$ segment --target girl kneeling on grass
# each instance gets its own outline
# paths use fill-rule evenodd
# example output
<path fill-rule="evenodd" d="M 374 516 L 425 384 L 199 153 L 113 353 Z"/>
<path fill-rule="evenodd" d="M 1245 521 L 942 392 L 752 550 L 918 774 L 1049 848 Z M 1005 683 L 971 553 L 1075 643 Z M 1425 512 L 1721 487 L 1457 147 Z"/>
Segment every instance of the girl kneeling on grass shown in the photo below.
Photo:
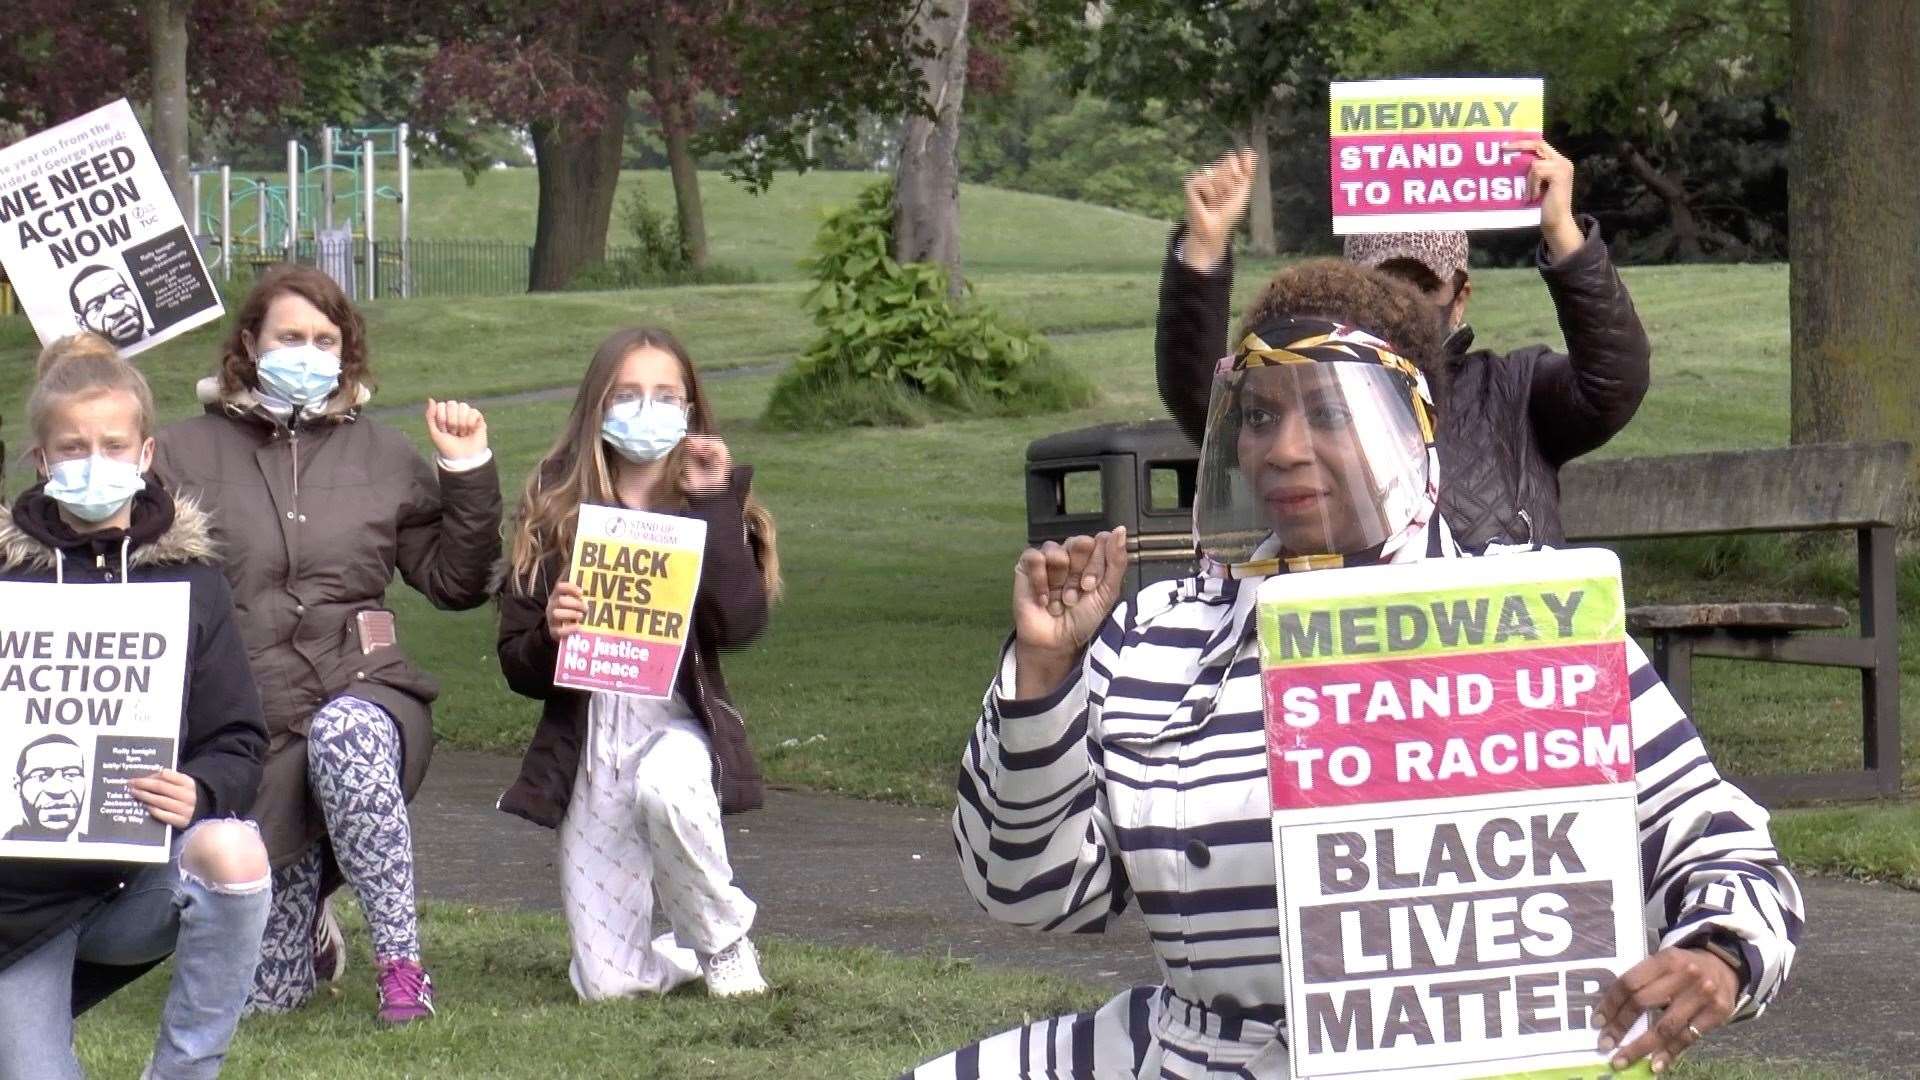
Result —
<path fill-rule="evenodd" d="M 0 860 L 0 1080 L 83 1076 L 73 1048 L 73 1015 L 109 995 L 170 954 L 178 953 L 147 1076 L 217 1076 L 250 986 L 270 902 L 268 855 L 254 827 L 235 818 L 248 812 L 255 798 L 267 741 L 259 695 L 244 663 L 228 583 L 213 557 L 207 519 L 190 500 L 177 501 L 144 474 L 154 453 L 151 393 L 144 378 L 102 338 L 85 335 L 56 342 L 45 351 L 29 405 L 31 436 L 43 479 L 0 515 L 0 582 L 58 582 L 63 590 L 112 589 L 124 583 L 185 582 L 189 587 L 187 664 L 176 768 L 130 780 L 131 795 L 174 831 L 171 862 L 156 865 L 26 858 Z M 61 843 L 80 833 L 88 768 L 81 743 L 57 732 L 31 741 L 13 763 L 25 820 L 6 837 Z"/>
<path fill-rule="evenodd" d="M 500 809 L 559 831 L 563 902 L 571 936 L 570 980 L 583 1001 L 662 992 L 702 975 L 714 996 L 752 995 L 767 990 L 748 931 L 757 908 L 732 881 L 720 815 L 761 807 L 764 788 L 740 715 L 731 702 L 718 665 L 718 650 L 746 646 L 760 634 L 780 582 L 772 517 L 748 494 L 752 468 L 733 464 L 684 347 L 661 329 L 619 330 L 598 346 L 561 437 L 530 475 L 513 530 L 510 575 L 502 590 L 498 650 L 506 679 L 515 691 L 545 703 L 518 779 L 499 801 Z M 582 591 L 567 579 L 579 508 L 588 503 L 699 518 L 707 525 L 702 570 L 673 696 L 665 701 L 556 687 L 553 681 L 560 641 L 579 629 L 585 610 Z M 651 917 L 656 893 L 673 932 L 654 938 Z"/>

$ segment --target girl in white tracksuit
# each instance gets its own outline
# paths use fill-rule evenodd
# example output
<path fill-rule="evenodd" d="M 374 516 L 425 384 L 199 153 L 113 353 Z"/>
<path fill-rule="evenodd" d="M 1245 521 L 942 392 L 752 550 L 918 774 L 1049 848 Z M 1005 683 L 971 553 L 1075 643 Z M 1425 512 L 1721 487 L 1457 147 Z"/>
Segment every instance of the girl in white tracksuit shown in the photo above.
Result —
<path fill-rule="evenodd" d="M 1161 983 L 1124 992 L 1097 1010 L 1006 1031 L 921 1066 L 914 1078 L 1137 1077 L 1247 1077 L 1275 1080 L 1289 1076 L 1262 684 L 1253 620 L 1260 575 L 1459 556 L 1434 506 L 1439 484 L 1430 439 L 1394 495 L 1342 520 L 1340 503 L 1358 490 L 1319 441 L 1321 430 L 1362 424 L 1365 410 L 1316 404 L 1310 394 L 1287 405 L 1216 404 L 1201 471 L 1216 452 L 1214 421 L 1235 423 L 1223 437 L 1265 516 L 1264 541 L 1207 575 L 1160 583 L 1115 606 L 1126 562 L 1124 537 L 1107 533 L 1025 553 L 1015 575 L 1015 638 L 1003 652 L 963 759 L 953 824 L 967 887 L 994 918 L 1045 930 L 1096 933 L 1131 903 L 1142 909 L 1163 974 Z M 1628 645 L 1645 912 L 1661 948 L 1620 983 L 1653 986 L 1635 1008 L 1619 1002 L 1604 1033 L 1618 1040 L 1642 1009 L 1665 1009 L 1655 1032 L 1616 1051 L 1663 1065 L 1717 1025 L 1757 1015 L 1784 984 L 1802 923 L 1801 895 L 1769 839 L 1766 813 L 1718 775 L 1693 727 L 1637 647 Z M 1385 342 L 1346 323 L 1375 326 L 1418 349 L 1432 348 L 1432 332 L 1410 306 L 1419 301 L 1373 273 L 1339 263 L 1308 263 L 1281 273 L 1250 311 L 1237 371 L 1267 356 L 1271 371 L 1352 377 L 1366 362 L 1424 393 L 1424 384 Z M 1297 460 L 1247 458 L 1247 435 L 1256 423 L 1284 429 L 1291 409 L 1304 418 Z M 1704 990 L 1666 993 L 1660 975 L 1693 976 Z M 1207 551 L 1208 478 L 1202 475 L 1198 534 Z"/>
<path fill-rule="evenodd" d="M 751 469 L 732 462 L 685 350 L 664 331 L 637 329 L 615 332 L 596 351 L 562 437 L 530 477 L 514 529 L 511 574 L 501 593 L 500 662 L 511 687 L 545 704 L 517 781 L 501 798 L 500 809 L 558 830 L 563 905 L 571 936 L 570 979 L 583 1001 L 666 991 L 703 976 L 710 995 L 733 996 L 767 990 L 749 933 L 756 906 L 733 881 L 720 815 L 760 807 L 763 781 L 719 669 L 718 650 L 743 646 L 758 637 L 779 584 L 772 518 L 749 493 Z M 582 592 L 566 578 L 578 510 L 584 502 L 696 517 L 707 525 L 702 569 L 672 697 L 662 701 L 553 686 L 559 642 L 579 628 L 584 612 Z M 651 929 L 656 902 L 670 929 L 657 937 Z"/>

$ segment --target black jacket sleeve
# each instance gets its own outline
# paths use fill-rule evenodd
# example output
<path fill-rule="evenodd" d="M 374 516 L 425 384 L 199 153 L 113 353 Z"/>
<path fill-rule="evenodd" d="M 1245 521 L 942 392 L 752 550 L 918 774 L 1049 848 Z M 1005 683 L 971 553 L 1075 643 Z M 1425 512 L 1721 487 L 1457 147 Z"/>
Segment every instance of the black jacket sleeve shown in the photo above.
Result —
<path fill-rule="evenodd" d="M 184 737 L 177 770 L 194 779 L 199 790 L 194 819 L 247 815 L 256 799 L 268 740 L 260 697 L 247 661 L 247 651 L 235 624 L 229 584 L 219 568 L 198 566 L 191 579 L 195 628 L 183 727 Z"/>
<path fill-rule="evenodd" d="M 727 488 L 706 496 L 689 500 L 688 516 L 699 518 L 706 524 L 702 570 L 694 604 L 693 629 L 702 639 L 719 648 L 739 648 L 751 643 L 764 631 L 768 620 L 768 599 L 760 563 L 754 552 L 743 510 L 753 471 L 751 466 L 735 465 Z"/>
<path fill-rule="evenodd" d="M 1157 380 L 1163 403 L 1185 434 L 1197 445 L 1202 441 L 1215 365 L 1226 353 L 1233 269 L 1231 248 L 1218 268 L 1203 274 L 1186 265 L 1177 255 L 1184 230 L 1182 225 L 1171 234 L 1162 272 L 1156 323 L 1155 350 Z"/>
<path fill-rule="evenodd" d="M 500 618 L 496 646 L 503 674 L 510 688 L 523 696 L 543 700 L 554 694 L 553 675 L 558 659 L 558 644 L 549 636 L 546 626 L 546 609 L 556 577 L 562 567 L 562 559 L 555 557 L 544 564 L 532 592 L 523 592 L 509 579 L 501 586 L 498 596 Z"/>
<path fill-rule="evenodd" d="M 1594 450 L 1618 433 L 1634 415 L 1650 383 L 1650 343 L 1627 291 L 1612 263 L 1595 221 L 1583 215 L 1581 225 L 1585 240 L 1581 248 L 1559 264 L 1550 264 L 1543 246 L 1536 257 L 1554 303 L 1568 352 L 1565 356 L 1543 348 L 1533 366 L 1528 412 L 1541 450 L 1555 466 Z"/>

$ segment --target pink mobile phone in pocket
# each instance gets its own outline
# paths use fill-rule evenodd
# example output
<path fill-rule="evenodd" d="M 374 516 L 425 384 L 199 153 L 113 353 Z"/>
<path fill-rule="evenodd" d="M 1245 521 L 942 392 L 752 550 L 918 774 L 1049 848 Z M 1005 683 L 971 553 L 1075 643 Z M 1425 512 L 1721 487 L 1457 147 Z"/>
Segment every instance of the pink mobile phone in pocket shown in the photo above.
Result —
<path fill-rule="evenodd" d="M 357 631 L 363 654 L 396 644 L 397 636 L 395 618 L 392 612 L 384 610 L 369 610 L 357 613 L 356 618 Z"/>

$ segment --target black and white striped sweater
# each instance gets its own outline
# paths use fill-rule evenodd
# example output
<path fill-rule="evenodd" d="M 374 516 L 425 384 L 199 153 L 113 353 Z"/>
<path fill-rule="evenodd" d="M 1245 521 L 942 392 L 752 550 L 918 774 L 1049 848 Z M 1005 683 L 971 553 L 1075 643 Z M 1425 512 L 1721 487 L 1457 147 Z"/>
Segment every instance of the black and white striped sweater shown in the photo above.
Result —
<path fill-rule="evenodd" d="M 1249 628 L 1258 583 L 1190 578 L 1154 585 L 1115 610 L 1071 679 L 1042 698 L 1015 701 L 1012 649 L 1007 647 L 964 756 L 953 823 L 965 881 L 976 899 L 996 919 L 1047 930 L 1098 932 L 1131 901 L 1143 911 L 1167 985 L 1182 998 L 1250 1019 L 1283 1022 L 1284 980 L 1280 951 L 1259 658 Z M 1717 773 L 1694 729 L 1638 647 L 1628 642 L 1645 916 L 1663 945 L 1683 942 L 1710 926 L 1722 927 L 1744 941 L 1750 975 L 1737 1016 L 1756 1016 L 1781 988 L 1789 970 L 1804 917 L 1800 892 L 1770 840 L 1767 813 Z"/>

